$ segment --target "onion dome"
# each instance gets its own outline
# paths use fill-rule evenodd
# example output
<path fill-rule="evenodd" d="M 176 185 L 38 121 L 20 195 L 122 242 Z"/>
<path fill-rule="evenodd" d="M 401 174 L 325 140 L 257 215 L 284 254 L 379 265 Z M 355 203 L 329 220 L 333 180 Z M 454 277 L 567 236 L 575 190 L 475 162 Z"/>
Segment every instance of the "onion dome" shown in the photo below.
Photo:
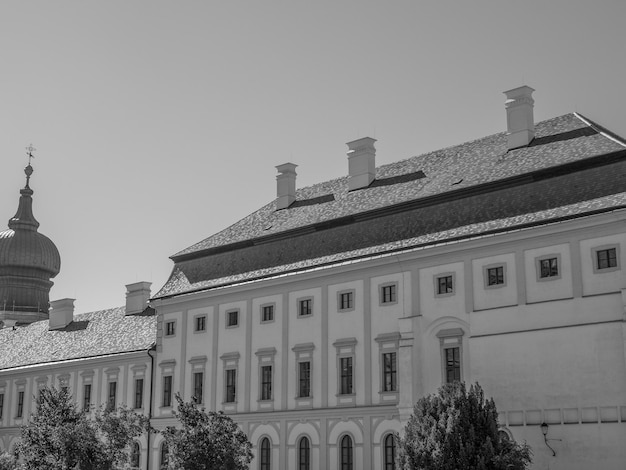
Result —
<path fill-rule="evenodd" d="M 25 168 L 26 185 L 20 192 L 19 204 L 15 216 L 8 221 L 8 229 L 0 232 L 0 320 L 5 319 L 16 320 L 20 323 L 27 323 L 47 317 L 49 306 L 49 292 L 54 282 L 50 280 L 60 272 L 60 256 L 58 250 L 52 241 L 38 231 L 39 224 L 32 213 L 32 198 L 33 192 L 28 183 L 34 170 L 30 164 Z"/>

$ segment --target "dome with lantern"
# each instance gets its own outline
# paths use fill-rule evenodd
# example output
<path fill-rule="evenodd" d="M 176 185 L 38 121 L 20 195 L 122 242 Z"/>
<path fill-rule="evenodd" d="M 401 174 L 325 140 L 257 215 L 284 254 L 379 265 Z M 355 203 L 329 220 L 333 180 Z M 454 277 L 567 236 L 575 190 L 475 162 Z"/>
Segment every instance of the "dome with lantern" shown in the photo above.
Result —
<path fill-rule="evenodd" d="M 20 197 L 17 212 L 8 222 L 8 229 L 0 232 L 0 321 L 13 324 L 28 323 L 47 318 L 49 306 L 49 292 L 53 284 L 52 279 L 60 272 L 60 256 L 57 248 L 49 238 L 38 232 L 39 223 L 34 217 L 32 210 L 32 199 L 33 191 L 28 184 L 34 168 L 30 164 L 25 168 L 26 186 L 20 190 Z"/>

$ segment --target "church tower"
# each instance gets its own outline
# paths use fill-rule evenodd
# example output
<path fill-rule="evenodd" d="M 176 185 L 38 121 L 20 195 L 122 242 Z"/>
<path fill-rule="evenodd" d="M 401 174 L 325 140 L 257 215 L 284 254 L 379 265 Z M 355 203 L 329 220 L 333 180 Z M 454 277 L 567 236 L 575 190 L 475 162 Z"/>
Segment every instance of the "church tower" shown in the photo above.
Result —
<path fill-rule="evenodd" d="M 49 302 L 49 292 L 53 284 L 51 280 L 60 272 L 60 256 L 58 250 L 52 241 L 38 231 L 39 223 L 34 217 L 32 210 L 32 199 L 33 191 L 28 184 L 33 170 L 30 162 L 25 169 L 26 185 L 20 192 L 19 204 L 15 216 L 8 221 L 8 229 L 0 232 L 0 320 L 5 326 L 25 324 L 48 318 Z M 29 160 L 32 156 L 29 149 Z"/>

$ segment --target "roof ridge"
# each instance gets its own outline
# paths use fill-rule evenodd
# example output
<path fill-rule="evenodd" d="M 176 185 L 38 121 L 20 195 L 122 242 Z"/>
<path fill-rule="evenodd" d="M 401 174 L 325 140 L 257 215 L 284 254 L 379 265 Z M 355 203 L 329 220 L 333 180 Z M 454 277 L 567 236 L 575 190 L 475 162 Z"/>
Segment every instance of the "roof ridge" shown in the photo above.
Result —
<path fill-rule="evenodd" d="M 598 132 L 607 138 L 625 147 L 626 147 L 626 139 L 600 125 L 578 112 L 574 112 L 573 114 L 587 125 L 593 128 Z"/>

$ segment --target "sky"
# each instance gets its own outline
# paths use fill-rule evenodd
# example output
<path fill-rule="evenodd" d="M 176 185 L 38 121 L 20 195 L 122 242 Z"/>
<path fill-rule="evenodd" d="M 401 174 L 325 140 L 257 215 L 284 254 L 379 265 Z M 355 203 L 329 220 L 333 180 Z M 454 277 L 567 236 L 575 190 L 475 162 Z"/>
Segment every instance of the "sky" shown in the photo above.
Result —
<path fill-rule="evenodd" d="M 0 13 L 0 231 L 15 213 L 27 163 L 26 146 L 36 147 L 31 185 L 39 231 L 53 240 L 61 253 L 61 272 L 54 280 L 50 299 L 75 298 L 77 313 L 124 305 L 126 283 L 152 281 L 153 295 L 165 283 L 173 266 L 169 256 L 221 230 L 276 198 L 276 164 L 297 163 L 298 188 L 346 175 L 348 169 L 345 143 L 367 135 L 377 139 L 377 166 L 506 130 L 503 91 L 526 84 L 535 88 L 535 121 L 576 111 L 626 138 L 626 4 L 623 0 L 359 1 L 293 1 L 1 0 Z"/>

